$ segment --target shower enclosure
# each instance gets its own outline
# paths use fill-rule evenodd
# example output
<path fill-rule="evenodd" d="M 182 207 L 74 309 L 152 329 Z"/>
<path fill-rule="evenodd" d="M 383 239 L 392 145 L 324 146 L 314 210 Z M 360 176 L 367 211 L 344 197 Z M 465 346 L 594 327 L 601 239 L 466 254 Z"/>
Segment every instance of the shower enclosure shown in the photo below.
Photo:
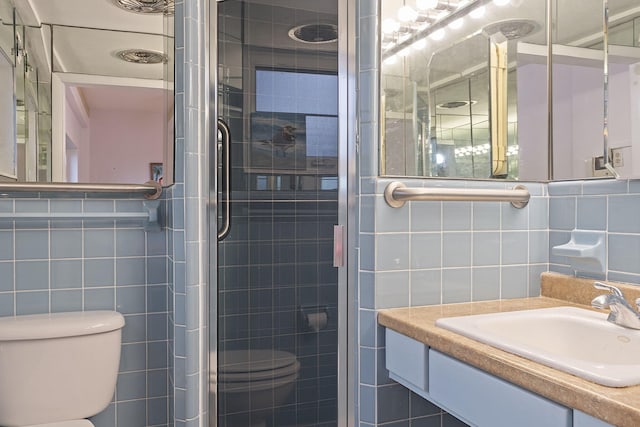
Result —
<path fill-rule="evenodd" d="M 346 47 L 339 37 L 339 23 L 343 16 L 337 1 L 229 0 L 211 3 L 210 42 L 210 118 L 218 118 L 218 145 L 212 144 L 212 163 L 218 166 L 211 172 L 213 216 L 220 226 L 211 243 L 210 340 L 210 426 L 234 427 L 239 426 L 347 426 L 347 295 L 345 258 L 340 248 L 345 244 L 346 204 L 345 122 L 344 69 Z"/>

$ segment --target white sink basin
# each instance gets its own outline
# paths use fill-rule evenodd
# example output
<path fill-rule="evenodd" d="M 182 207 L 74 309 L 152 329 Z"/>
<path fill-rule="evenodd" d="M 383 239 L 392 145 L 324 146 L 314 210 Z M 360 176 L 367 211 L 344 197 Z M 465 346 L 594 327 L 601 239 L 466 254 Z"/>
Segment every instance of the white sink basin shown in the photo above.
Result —
<path fill-rule="evenodd" d="M 640 384 L 640 330 L 627 329 L 606 321 L 607 314 L 573 307 L 558 307 L 552 308 L 444 318 L 437 320 L 436 325 L 467 337 L 537 362 L 575 375 L 602 385 L 613 387 L 622 387 Z"/>

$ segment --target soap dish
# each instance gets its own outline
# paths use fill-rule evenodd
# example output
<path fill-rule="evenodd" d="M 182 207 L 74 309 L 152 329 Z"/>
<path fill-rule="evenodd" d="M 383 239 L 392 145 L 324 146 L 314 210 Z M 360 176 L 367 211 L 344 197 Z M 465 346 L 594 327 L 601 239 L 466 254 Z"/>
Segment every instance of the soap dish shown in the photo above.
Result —
<path fill-rule="evenodd" d="M 552 254 L 558 256 L 564 256 L 568 258 L 571 266 L 574 271 L 601 273 L 605 271 L 605 231 L 579 230 L 575 229 L 571 233 L 571 237 L 570 241 L 562 245 L 552 247 Z"/>

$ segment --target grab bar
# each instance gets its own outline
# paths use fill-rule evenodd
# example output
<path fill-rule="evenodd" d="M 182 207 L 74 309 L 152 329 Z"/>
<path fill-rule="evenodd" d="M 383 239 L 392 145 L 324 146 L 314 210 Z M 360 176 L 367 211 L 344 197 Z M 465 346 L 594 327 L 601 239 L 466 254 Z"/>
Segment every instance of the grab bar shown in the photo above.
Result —
<path fill-rule="evenodd" d="M 510 189 L 486 189 L 464 188 L 409 188 L 404 184 L 400 182 L 392 182 L 386 188 L 384 192 L 385 200 L 389 206 L 396 208 L 403 207 L 406 201 L 507 201 L 517 208 L 524 208 L 528 203 L 531 195 L 525 186 L 519 184 Z"/>
<path fill-rule="evenodd" d="M 0 213 L 0 221 L 5 220 L 13 221 L 28 220 L 91 220 L 95 219 L 116 220 L 128 219 L 133 220 L 139 219 L 143 221 L 145 231 L 156 231 L 161 229 L 159 222 L 159 214 L 160 200 L 147 200 L 142 202 L 142 212 L 12 212 Z"/>
<path fill-rule="evenodd" d="M 162 193 L 162 186 L 157 182 L 153 181 L 149 181 L 144 184 L 100 184 L 80 183 L 38 182 L 0 182 L 0 193 L 5 192 L 88 192 L 115 193 L 125 193 L 129 192 L 144 193 L 145 198 L 153 200 L 159 198 Z"/>

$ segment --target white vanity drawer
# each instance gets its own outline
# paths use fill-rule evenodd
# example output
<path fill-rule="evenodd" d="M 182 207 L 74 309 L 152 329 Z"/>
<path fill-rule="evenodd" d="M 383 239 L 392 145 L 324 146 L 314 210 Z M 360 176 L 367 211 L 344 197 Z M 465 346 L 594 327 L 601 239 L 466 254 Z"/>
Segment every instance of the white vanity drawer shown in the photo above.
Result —
<path fill-rule="evenodd" d="M 390 329 L 386 327 L 386 368 L 389 370 L 392 377 L 398 377 L 425 392 L 428 392 L 428 347 L 424 344 Z"/>
<path fill-rule="evenodd" d="M 598 419 L 578 410 L 574 410 L 573 427 L 614 427 L 614 426 L 604 421 Z"/>
<path fill-rule="evenodd" d="M 556 427 L 572 427 L 572 410 L 500 379 L 434 350 L 429 349 L 429 392 L 434 401 L 463 420 L 475 426 L 484 427 Z"/>

